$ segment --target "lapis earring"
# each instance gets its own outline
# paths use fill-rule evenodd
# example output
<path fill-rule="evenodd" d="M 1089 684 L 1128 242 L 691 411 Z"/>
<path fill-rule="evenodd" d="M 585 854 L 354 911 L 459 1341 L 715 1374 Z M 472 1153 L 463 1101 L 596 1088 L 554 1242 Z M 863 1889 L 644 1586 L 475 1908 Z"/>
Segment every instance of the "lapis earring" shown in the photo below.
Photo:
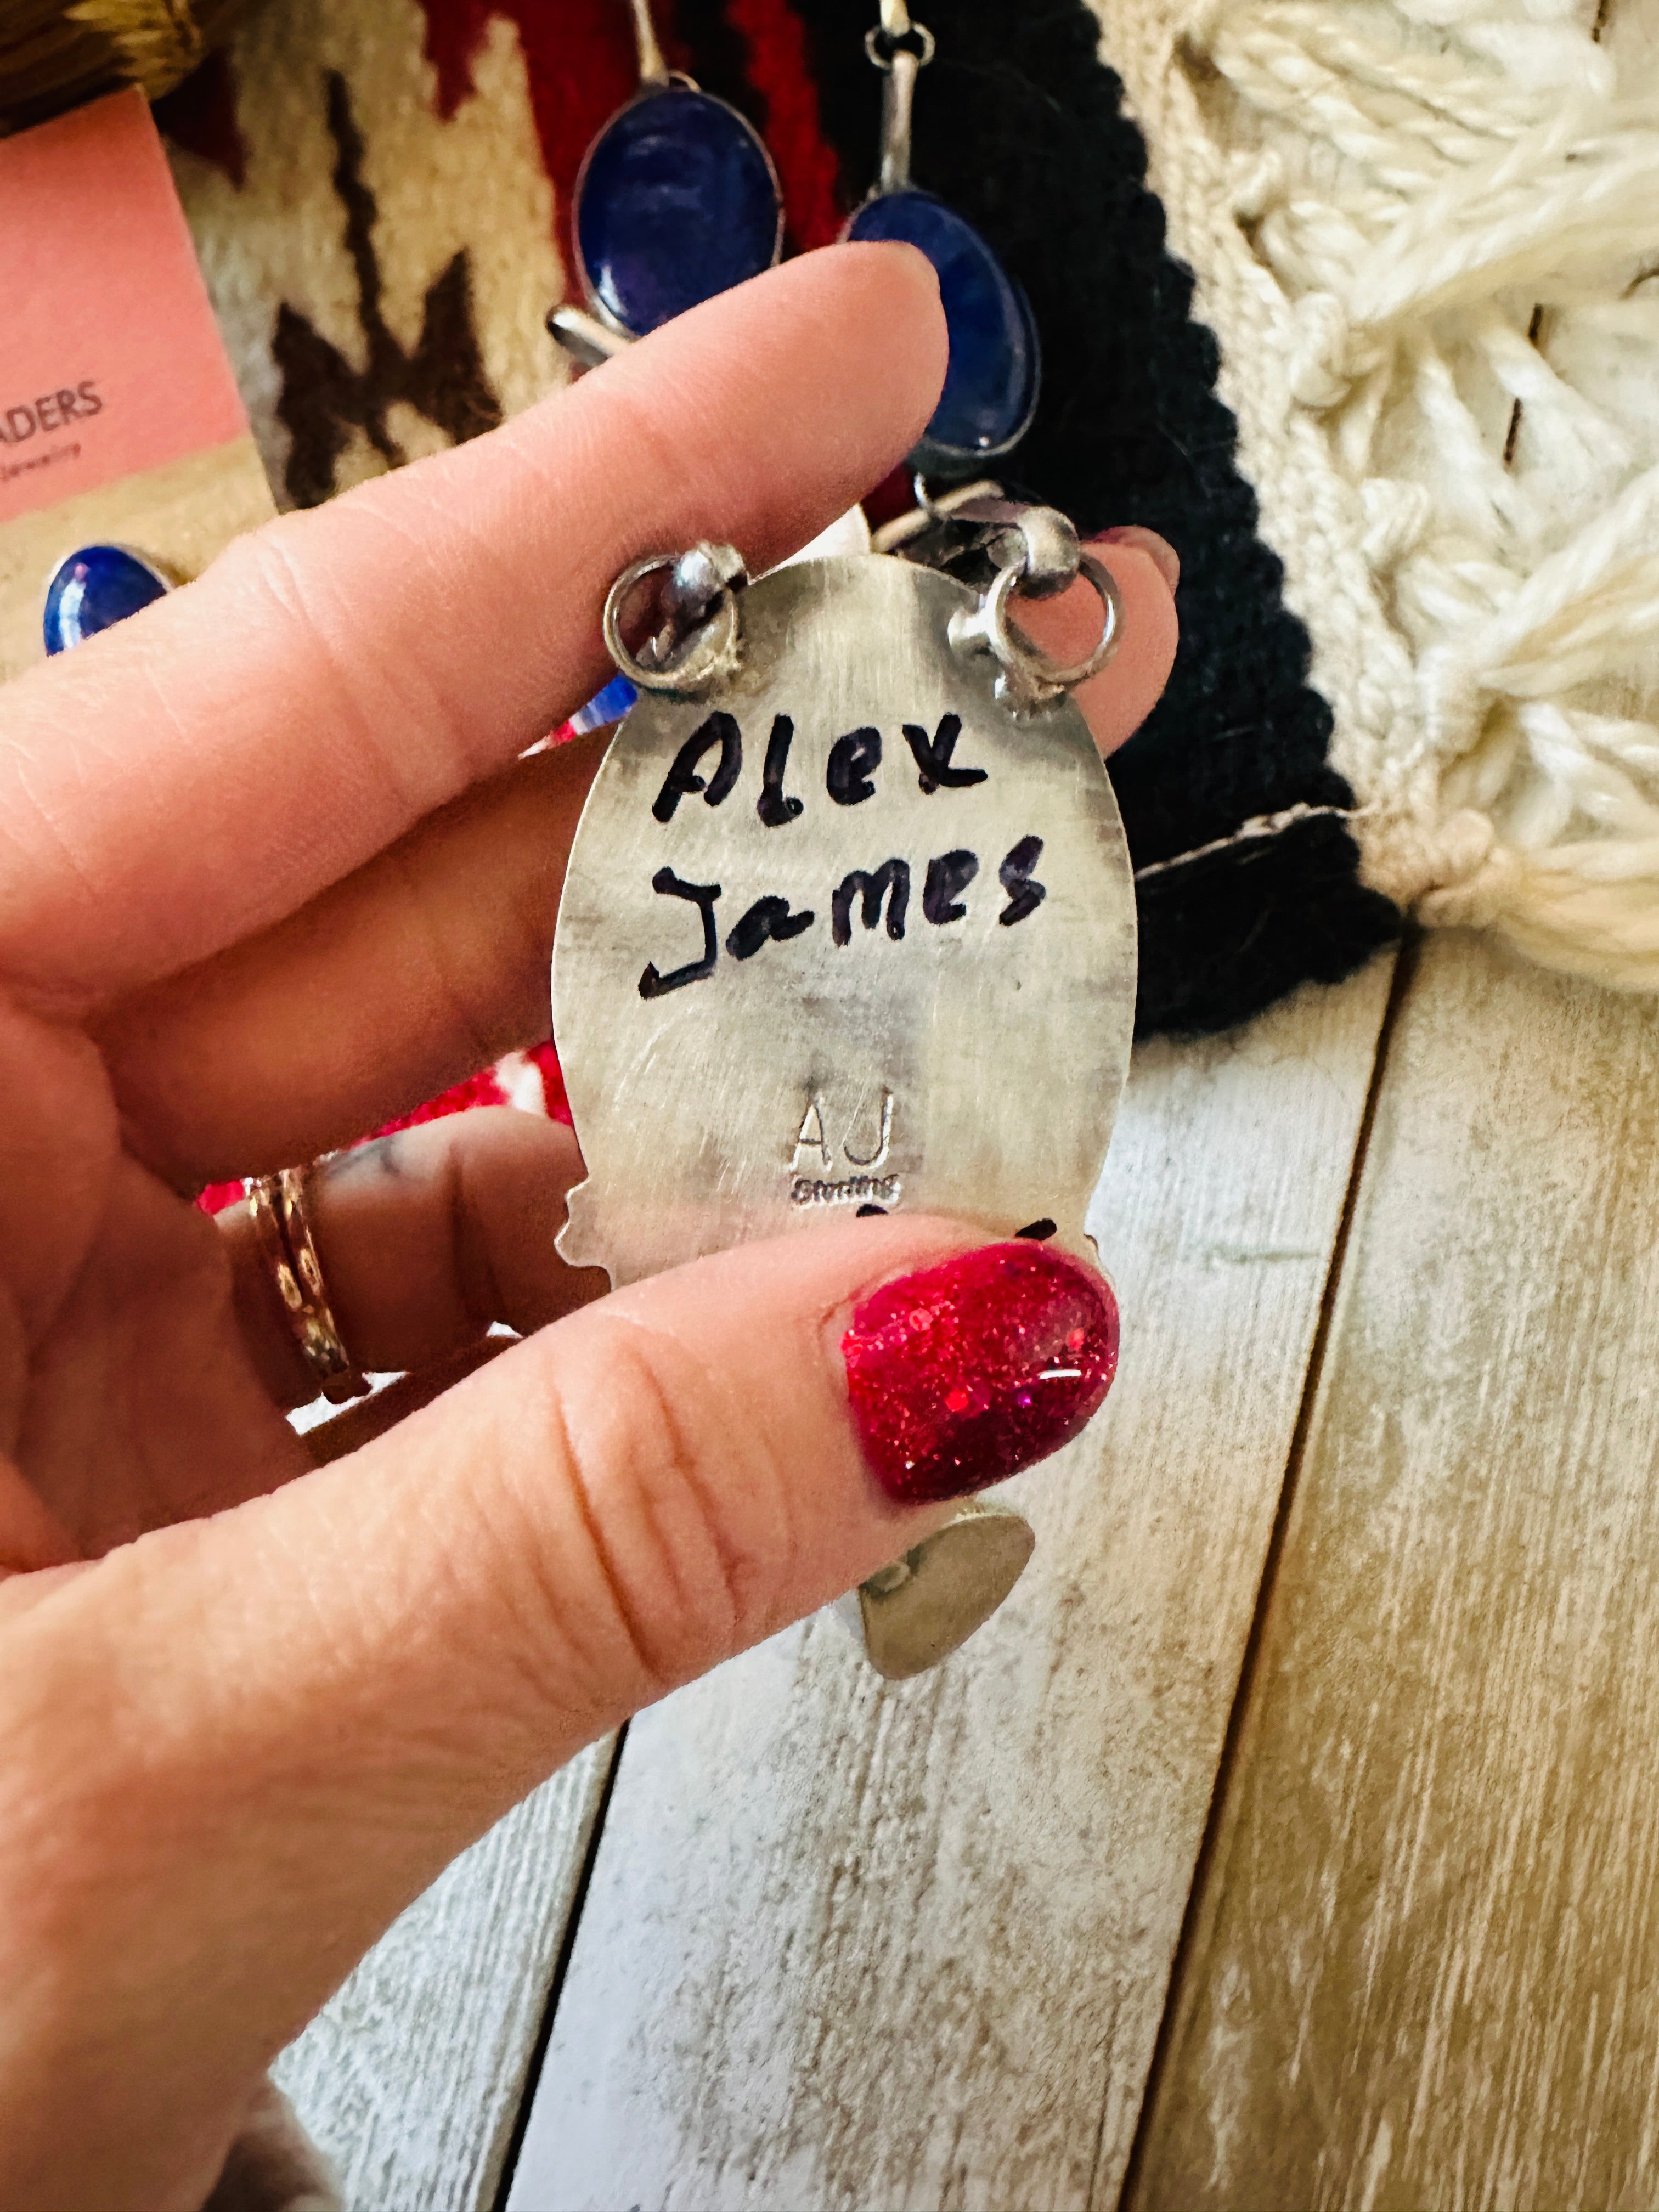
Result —
<path fill-rule="evenodd" d="M 959 478 L 1010 453 L 1028 429 L 1037 405 L 1041 371 L 1039 338 L 1026 295 L 974 227 L 943 201 L 910 184 L 911 112 L 917 76 L 933 58 L 935 41 L 928 28 L 910 20 L 904 0 L 881 0 L 881 21 L 865 37 L 866 55 L 885 74 L 881 164 L 877 183 L 842 232 L 848 240 L 902 240 L 921 249 L 937 270 L 948 330 L 949 362 L 941 398 L 910 463 L 919 473 Z"/>
<path fill-rule="evenodd" d="M 574 228 L 580 276 L 593 313 L 608 331 L 624 338 L 640 337 L 690 308 L 775 264 L 782 246 L 783 213 L 779 180 L 766 147 L 747 121 L 731 106 L 667 69 L 645 0 L 631 0 L 641 77 L 640 90 L 602 129 L 586 149 L 574 190 Z"/>
<path fill-rule="evenodd" d="M 164 596 L 173 586 L 172 580 L 144 555 L 116 543 L 96 543 L 79 547 L 59 562 L 48 580 L 43 613 L 44 645 L 48 656 L 59 654 Z"/>

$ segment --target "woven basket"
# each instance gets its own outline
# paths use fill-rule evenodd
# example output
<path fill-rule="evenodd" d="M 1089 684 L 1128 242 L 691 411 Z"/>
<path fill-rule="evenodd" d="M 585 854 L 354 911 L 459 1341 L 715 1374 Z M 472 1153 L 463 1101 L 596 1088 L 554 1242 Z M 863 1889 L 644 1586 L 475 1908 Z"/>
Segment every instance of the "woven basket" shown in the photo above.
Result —
<path fill-rule="evenodd" d="M 0 133 L 10 132 L 123 85 L 137 84 L 153 99 L 173 88 L 198 64 L 209 47 L 226 33 L 245 0 L 0 0 Z"/>

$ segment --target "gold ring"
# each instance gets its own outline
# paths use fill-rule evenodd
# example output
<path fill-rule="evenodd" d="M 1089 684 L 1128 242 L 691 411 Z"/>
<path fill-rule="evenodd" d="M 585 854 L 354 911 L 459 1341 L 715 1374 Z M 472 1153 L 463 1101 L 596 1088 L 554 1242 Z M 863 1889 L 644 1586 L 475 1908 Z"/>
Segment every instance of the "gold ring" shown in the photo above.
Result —
<path fill-rule="evenodd" d="M 337 1404 L 368 1395 L 369 1386 L 345 1347 L 326 1294 L 320 1262 L 306 1210 L 307 1169 L 286 1169 L 276 1174 L 246 1179 L 244 1185 L 257 1234 L 292 1334 L 325 1399 Z"/>

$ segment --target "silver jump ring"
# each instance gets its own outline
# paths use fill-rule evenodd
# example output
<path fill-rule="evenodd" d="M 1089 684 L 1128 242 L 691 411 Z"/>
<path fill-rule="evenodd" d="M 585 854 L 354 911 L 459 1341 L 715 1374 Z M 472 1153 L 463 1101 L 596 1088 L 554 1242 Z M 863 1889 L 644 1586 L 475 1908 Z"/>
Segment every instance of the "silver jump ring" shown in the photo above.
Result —
<path fill-rule="evenodd" d="M 637 559 L 619 574 L 607 595 L 602 623 L 605 642 L 620 672 L 642 690 L 673 693 L 695 692 L 734 665 L 741 621 L 735 593 L 729 586 L 722 591 L 714 615 L 694 635 L 681 658 L 659 663 L 643 661 L 629 648 L 622 635 L 621 620 L 628 599 L 643 579 L 675 566 L 682 556 L 671 553 Z"/>
<path fill-rule="evenodd" d="M 869 61 L 884 73 L 891 72 L 892 55 L 883 58 L 881 49 L 883 40 L 893 41 L 912 35 L 920 42 L 921 51 L 915 58 L 918 70 L 927 66 L 933 60 L 936 46 L 934 36 L 927 25 L 912 21 L 896 32 L 881 23 L 872 26 L 865 35 L 865 50 Z"/>
<path fill-rule="evenodd" d="M 983 633 L 998 660 L 1011 670 L 1017 670 L 1046 693 L 1070 689 L 1098 673 L 1110 659 L 1117 644 L 1121 624 L 1121 606 L 1118 589 L 1108 568 L 1092 554 L 1084 550 L 1079 559 L 1079 572 L 1091 585 L 1102 604 L 1104 617 L 1101 637 L 1086 659 L 1071 665 L 1059 664 L 1017 630 L 1008 617 L 1008 601 L 1024 577 L 1024 565 L 1011 564 L 1000 571 L 984 603 Z"/>

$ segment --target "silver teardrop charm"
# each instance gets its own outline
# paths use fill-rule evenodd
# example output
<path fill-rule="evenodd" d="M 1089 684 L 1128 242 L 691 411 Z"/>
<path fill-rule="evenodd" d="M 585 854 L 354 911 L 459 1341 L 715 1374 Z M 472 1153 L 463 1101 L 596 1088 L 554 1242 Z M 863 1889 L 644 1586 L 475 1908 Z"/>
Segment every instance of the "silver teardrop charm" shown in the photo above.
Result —
<path fill-rule="evenodd" d="M 857 1636 L 872 1668 L 887 1680 L 902 1680 L 930 1668 L 962 1645 L 1006 1598 L 1029 1560 L 1035 1545 L 1034 1533 L 1022 1515 L 997 1501 L 975 1498 L 960 1505 L 947 1523 L 836 1603 L 837 1617 Z"/>

